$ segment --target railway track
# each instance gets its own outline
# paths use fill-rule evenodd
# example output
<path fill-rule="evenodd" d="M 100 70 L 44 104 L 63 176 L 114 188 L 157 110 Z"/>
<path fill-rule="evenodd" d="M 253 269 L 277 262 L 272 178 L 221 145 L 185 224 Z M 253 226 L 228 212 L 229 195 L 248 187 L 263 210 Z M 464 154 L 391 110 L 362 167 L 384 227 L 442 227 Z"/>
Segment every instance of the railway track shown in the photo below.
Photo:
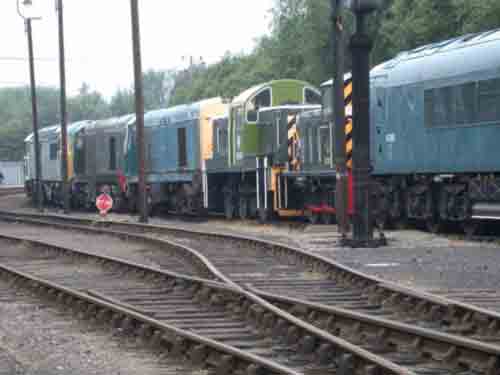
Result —
<path fill-rule="evenodd" d="M 2 311 L 2 324 L 0 350 L 0 375 L 48 374 L 60 374 L 64 366 L 64 374 L 107 373 L 133 374 L 135 370 L 142 375 L 200 375 L 200 367 L 170 356 L 158 356 L 158 351 L 153 347 L 144 344 L 133 334 L 125 334 L 116 329 L 102 330 L 103 326 L 94 321 L 77 319 L 72 312 L 72 306 L 58 306 L 57 302 L 46 298 L 46 294 L 36 295 L 33 285 L 29 285 L 18 278 L 16 282 L 4 274 L 0 279 L 0 307 Z M 80 359 L 76 359 L 80 353 L 86 355 Z M 23 319 L 30 319 L 25 325 Z M 22 327 L 15 325 L 21 323 Z M 18 317 L 12 318 L 17 313 Z M 6 323 L 7 319 L 12 321 Z M 79 337 L 83 334 L 84 338 Z"/>
<path fill-rule="evenodd" d="M 463 301 L 425 293 L 374 277 L 344 266 L 324 257 L 277 243 L 242 236 L 203 232 L 172 227 L 113 222 L 109 221 L 95 222 L 87 219 L 71 218 L 53 215 L 23 214 L 0 212 L 0 218 L 28 222 L 39 225 L 56 225 L 64 228 L 102 233 L 112 233 L 119 236 L 130 236 L 138 240 L 155 241 L 159 247 L 168 245 L 172 251 L 184 250 L 193 259 L 197 258 L 206 268 L 203 277 L 212 277 L 227 283 L 253 287 L 255 291 L 291 297 L 324 306 L 337 307 L 388 320 L 414 325 L 460 336 L 475 340 L 500 344 L 500 313 L 495 312 Z M 168 268 L 168 262 L 159 264 Z"/>
<path fill-rule="evenodd" d="M 375 319 L 366 315 L 353 313 L 346 310 L 313 304 L 274 295 L 262 295 L 283 309 L 301 317 L 306 320 L 336 334 L 351 345 L 359 345 L 388 361 L 401 365 L 405 369 L 403 373 L 428 374 L 496 374 L 500 348 L 426 330 Z M 266 333 L 271 332 L 275 335 L 283 337 L 301 352 L 309 354 L 315 353 L 321 357 L 326 343 L 320 344 L 318 338 L 293 325 L 254 301 L 237 307 L 236 310 L 244 313 L 251 321 L 255 329 L 265 332 L 261 339 L 266 340 Z M 109 295 L 105 300 L 125 300 L 128 306 L 137 305 L 134 294 L 129 287 L 118 293 L 116 287 L 106 279 L 105 293 Z M 187 321 L 178 321 L 176 314 L 174 321 L 192 327 L 194 321 L 210 331 L 215 329 L 213 316 L 206 320 L 191 315 Z M 44 265 L 41 271 L 39 261 L 29 266 L 28 271 L 33 272 L 32 266 L 41 273 L 47 266 L 47 275 L 59 275 L 59 267 L 55 267 L 52 263 Z M 186 303 L 192 294 L 189 286 L 180 289 L 188 290 L 188 296 L 176 291 L 175 299 L 179 299 L 182 294 L 182 302 Z M 197 306 L 190 309 L 191 314 L 203 314 L 204 310 Z M 85 279 L 95 286 L 96 275 L 92 274 L 90 278 Z M 214 297 L 218 305 L 220 298 L 213 295 L 208 297 L 212 304 Z M 262 348 L 251 342 L 250 346 L 260 352 Z M 142 307 L 140 311 L 146 314 L 153 312 Z M 92 295 L 101 296 L 101 292 L 91 292 Z M 158 302 L 155 294 L 155 303 L 164 304 L 163 300 Z M 80 267 L 81 259 L 73 266 Z M 74 283 L 75 272 L 70 272 Z M 23 255 L 22 264 L 28 264 Z M 236 341 L 240 343 L 241 339 L 238 333 Z M 89 275 L 89 270 L 85 269 L 84 273 Z M 144 294 L 144 287 L 141 286 L 141 293 Z M 216 318 L 216 327 L 220 323 Z M 19 248 L 15 253 L 19 255 Z M 70 250 L 63 250 L 66 254 Z M 346 358 L 351 358 L 349 353 Z M 39 243 L 38 246 L 46 246 Z"/>
<path fill-rule="evenodd" d="M 457 289 L 449 290 L 443 289 L 445 290 L 433 290 L 429 291 L 433 294 L 445 296 L 449 298 L 478 306 L 485 309 L 491 310 L 500 311 L 500 291 L 495 289 Z"/>
<path fill-rule="evenodd" d="M 107 257 L 103 257 L 52 246 L 39 242 L 2 236 L 0 263 L 3 276 L 25 279 L 27 284 L 42 290 L 49 288 L 57 299 L 67 304 L 77 307 L 79 313 L 90 315 L 99 320 L 107 318 L 125 330 L 137 330 L 149 340 L 166 340 L 173 354 L 184 354 L 196 363 L 208 363 L 214 365 L 216 374 L 234 373 L 251 374 L 351 374 L 353 370 L 360 374 L 380 373 L 385 374 L 418 374 L 407 367 L 397 365 L 381 356 L 369 352 L 341 338 L 336 337 L 296 319 L 259 298 L 240 289 L 214 282 L 170 273 Z M 282 335 L 274 335 L 257 323 L 261 312 L 281 323 Z"/>

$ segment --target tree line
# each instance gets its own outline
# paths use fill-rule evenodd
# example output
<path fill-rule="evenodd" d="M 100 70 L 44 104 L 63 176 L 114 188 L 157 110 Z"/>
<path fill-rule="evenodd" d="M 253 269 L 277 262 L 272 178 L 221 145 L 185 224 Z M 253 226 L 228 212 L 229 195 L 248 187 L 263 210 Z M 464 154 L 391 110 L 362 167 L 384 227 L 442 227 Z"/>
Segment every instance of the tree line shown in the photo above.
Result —
<path fill-rule="evenodd" d="M 30 86 L 20 87 L 0 88 L 0 160 L 22 160 L 24 152 L 23 141 L 28 134 L 32 132 L 32 120 Z M 67 102 L 68 118 L 69 123 L 84 120 L 96 120 L 135 112 L 134 89 L 118 89 L 109 100 L 105 99 L 102 94 L 94 90 L 84 82 L 75 96 L 69 97 Z M 150 70 L 143 74 L 145 109 L 149 110 L 166 107 L 168 103 L 173 84 L 173 73 L 168 71 L 158 71 Z M 60 123 L 60 116 L 59 89 L 54 87 L 37 87 L 38 120 L 40 128 Z"/>
<path fill-rule="evenodd" d="M 295 78 L 305 80 L 317 85 L 331 77 L 334 65 L 331 33 L 330 0 L 274 0 L 271 12 L 270 33 L 259 38 L 251 54 L 226 53 L 218 63 L 207 66 L 202 63 L 193 65 L 182 71 L 149 71 L 144 74 L 145 106 L 147 110 L 196 101 L 205 98 L 220 96 L 231 98 L 250 86 L 269 80 L 283 78 Z M 372 66 L 395 57 L 399 52 L 460 35 L 500 28 L 500 0 L 386 0 L 384 7 L 370 18 L 370 33 L 373 37 Z M 0 159 L 19 160 L 23 154 L 23 139 L 31 130 L 31 108 L 28 87 L 0 89 Z M 132 89 L 118 90 L 108 102 L 102 95 L 84 84 L 77 95 L 68 100 L 69 121 L 104 118 L 134 112 L 134 99 Z M 41 127 L 59 122 L 58 89 L 45 87 L 38 90 L 39 112 Z M 354 31 L 354 18 L 346 11 L 344 22 L 346 37 Z M 348 38 L 346 38 L 346 68 L 350 68 L 348 48 Z"/>
<path fill-rule="evenodd" d="M 233 96 L 246 88 L 263 81 L 281 78 L 298 78 L 318 85 L 332 77 L 334 64 L 333 57 L 330 0 L 274 0 L 269 35 L 261 37 L 251 54 L 226 54 L 218 64 L 211 65 L 207 69 L 195 71 L 191 78 L 177 80 L 172 97 L 172 103 L 178 104 L 218 95 Z M 396 56 L 399 52 L 427 44 L 466 34 L 490 30 L 500 27 L 500 0 L 385 0 L 383 9 L 369 17 L 369 31 L 374 40 L 371 62 L 373 66 Z M 348 37 L 354 30 L 354 18 L 347 11 L 344 18 L 344 28 L 346 36 L 346 70 L 351 66 L 348 48 Z"/>

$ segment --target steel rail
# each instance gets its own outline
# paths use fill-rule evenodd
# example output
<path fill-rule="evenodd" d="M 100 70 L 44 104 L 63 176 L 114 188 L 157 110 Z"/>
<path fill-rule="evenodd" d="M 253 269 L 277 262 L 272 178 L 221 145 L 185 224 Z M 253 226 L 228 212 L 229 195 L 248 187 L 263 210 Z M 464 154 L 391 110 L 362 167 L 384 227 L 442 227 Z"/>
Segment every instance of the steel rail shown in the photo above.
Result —
<path fill-rule="evenodd" d="M 241 288 L 223 284 L 218 282 L 174 273 L 108 256 L 94 254 L 79 250 L 75 250 L 38 241 L 4 235 L 0 235 L 0 239 L 30 244 L 61 255 L 68 255 L 72 257 L 94 258 L 106 264 L 117 264 L 128 269 L 127 273 L 134 271 L 139 273 L 144 278 L 150 277 L 161 278 L 165 283 L 172 282 L 196 289 L 195 293 L 199 298 L 217 305 L 228 305 L 244 313 L 251 319 L 257 319 L 255 312 L 270 314 L 277 321 L 281 322 L 287 333 L 287 341 L 292 342 L 297 351 L 308 354 L 314 353 L 322 361 L 331 361 L 333 357 L 346 368 L 352 369 L 356 368 L 360 374 L 371 374 L 378 370 L 383 374 L 415 374 L 415 373 L 384 358 L 370 352 L 341 338 L 332 335 L 297 318 L 292 315 L 277 308 L 261 298 Z M 166 324 L 139 313 L 137 309 L 131 309 L 125 304 L 112 304 L 113 299 L 92 292 L 86 296 L 112 305 L 120 309 L 125 309 L 134 314 L 134 320 L 139 315 L 148 319 L 145 323 L 157 327 L 156 323 Z M 272 369 L 280 373 L 293 374 L 298 373 L 277 364 Z M 15 271 L 7 265 L 2 265 L 2 270 Z M 261 362 L 262 366 L 269 365 L 265 362 Z M 169 328 L 179 329 L 167 324 Z M 234 307 L 235 303 L 242 307 Z"/>
<path fill-rule="evenodd" d="M 149 225 L 108 221 L 93 222 L 92 220 L 58 215 L 45 215 L 20 213 L 0 211 L 0 217 L 13 217 L 29 219 L 42 219 L 63 221 L 65 226 L 70 222 L 95 226 L 114 227 L 123 227 L 129 234 L 138 230 L 142 233 L 154 233 L 191 236 L 212 240 L 217 239 L 245 244 L 252 248 L 269 253 L 276 257 L 287 261 L 291 259 L 316 272 L 327 275 L 333 281 L 340 285 L 360 291 L 372 301 L 380 304 L 387 308 L 391 307 L 398 311 L 400 318 L 410 317 L 429 322 L 441 322 L 440 324 L 466 337 L 489 336 L 497 336 L 500 340 L 500 313 L 482 308 L 465 302 L 459 301 L 409 288 L 359 271 L 322 256 L 276 242 L 240 235 L 211 232 L 161 225 Z M 211 272 L 219 279 L 228 282 L 235 283 L 215 267 L 211 267 Z M 190 250 L 193 254 L 198 253 L 198 259 L 208 260 L 204 255 L 193 249 L 179 244 L 174 241 L 168 241 L 172 246 L 176 245 Z M 145 239 L 152 237 L 140 236 Z M 57 225 L 53 221 L 50 225 Z"/>
<path fill-rule="evenodd" d="M 248 285 L 247 290 L 265 299 L 280 308 L 289 311 L 297 317 L 332 333 L 344 332 L 351 337 L 352 342 L 368 341 L 373 346 L 375 352 L 389 352 L 396 347 L 409 347 L 418 357 L 422 358 L 427 356 L 437 361 L 446 360 L 452 362 L 457 366 L 463 366 L 488 375 L 497 374 L 500 370 L 500 346 L 481 342 L 433 330 L 392 321 L 353 311 L 318 303 L 314 303 L 295 298 L 278 295 L 260 290 Z"/>
<path fill-rule="evenodd" d="M 353 311 L 321 304 L 281 296 L 263 291 L 247 286 L 254 294 L 281 306 L 288 304 L 287 310 L 291 310 L 294 315 L 316 326 L 334 333 L 339 329 L 355 342 L 363 336 L 385 348 L 400 346 L 414 347 L 414 351 L 421 353 L 421 356 L 429 356 L 438 362 L 445 358 L 447 353 L 453 353 L 457 362 L 464 366 L 481 370 L 488 374 L 493 373 L 489 368 L 497 369 L 500 351 L 500 346 L 480 343 L 481 342 L 420 327 L 396 322 Z M 356 325 L 357 329 L 354 333 L 348 329 L 349 325 Z M 64 224 L 65 227 L 77 229 L 81 227 Z M 440 298 L 434 297 L 435 302 L 443 303 Z M 269 317 L 265 317 L 263 325 L 268 324 Z M 45 225 L 51 225 L 50 221 L 41 221 Z M 257 313 L 259 321 L 264 313 Z M 414 346 L 414 339 L 418 339 L 418 346 Z M 197 251 L 187 248 L 188 251 Z M 331 324 L 332 320 L 336 324 Z"/>
<path fill-rule="evenodd" d="M 204 369 L 187 361 L 181 361 L 173 356 L 164 356 L 158 357 L 159 347 L 151 345 L 133 332 L 125 332 L 105 327 L 102 321 L 82 321 L 77 315 L 75 306 L 65 306 L 36 294 L 35 290 L 16 285 L 10 278 L 7 282 L 0 275 L 0 309 L 6 314 L 2 314 L 2 325 L 14 319 L 18 324 L 8 324 L 14 331 L 7 327 L 7 331 L 2 331 L 2 340 L 0 340 L 0 375 L 26 374 L 36 368 L 36 373 L 53 374 L 58 372 L 54 361 L 39 363 L 34 367 L 32 351 L 43 351 L 48 344 L 51 348 L 51 340 L 47 343 L 47 336 L 43 331 L 50 329 L 49 337 L 56 339 L 79 333 L 89 333 L 93 340 L 97 340 L 96 344 L 102 348 L 112 345 L 111 354 L 118 356 L 115 370 L 119 372 L 120 368 L 125 369 L 130 366 L 130 360 L 135 358 L 141 352 L 141 363 L 139 367 L 159 374 L 180 375 L 192 375 Z M 70 372 L 85 373 L 91 371 L 88 367 L 87 358 L 82 363 L 72 363 Z M 67 347 L 64 342 L 58 342 L 59 347 L 64 350 L 63 357 L 67 357 L 69 353 L 78 354 L 79 345 Z M 21 341 L 27 334 L 36 339 L 27 343 Z M 33 320 L 31 315 L 35 315 L 34 320 L 25 325 L 23 319 Z M 25 347 L 19 348 L 19 345 L 11 345 L 17 342 Z M 8 306 L 23 306 L 12 309 Z M 13 316 L 14 310 L 19 316 Z M 43 311 L 42 316 L 38 314 Z"/>
<path fill-rule="evenodd" d="M 43 293 L 50 297 L 56 298 L 60 302 L 68 306 L 74 306 L 78 308 L 77 312 L 101 321 L 105 320 L 112 322 L 114 326 L 120 326 L 136 330 L 139 335 L 149 338 L 156 345 L 164 344 L 171 351 L 176 351 L 178 356 L 181 350 L 185 353 L 190 350 L 195 351 L 200 344 L 215 351 L 215 356 L 219 352 L 249 363 L 248 368 L 253 369 L 256 364 L 274 373 L 281 374 L 300 375 L 298 373 L 260 357 L 196 334 L 164 323 L 125 307 L 64 286 L 20 271 L 0 263 L 0 277 L 19 285 L 21 284 L 35 291 L 39 294 Z M 235 359 L 228 361 L 228 357 L 221 357 L 221 365 L 226 366 L 226 362 L 231 362 Z M 188 346 L 184 340 L 190 341 Z M 207 353 L 206 357 L 210 357 L 211 353 Z M 223 371 L 222 367 L 216 371 Z M 230 373 L 226 371 L 220 373 Z"/>
<path fill-rule="evenodd" d="M 73 218 L 70 218 L 64 222 L 57 223 L 57 227 L 87 233 L 110 235 L 125 240 L 132 240 L 143 243 L 152 245 L 165 252 L 169 255 L 179 257 L 183 260 L 188 262 L 195 267 L 199 276 L 208 279 L 220 280 L 235 286 L 238 284 L 232 282 L 216 268 L 211 263 L 207 258 L 195 250 L 177 243 L 163 239 L 156 239 L 131 232 L 116 231 L 108 228 L 104 229 L 94 225 L 95 223 L 90 222 L 85 225 L 71 224 Z M 22 220 L 27 223 L 45 226 L 53 226 L 54 223 L 43 219 L 45 215 L 41 215 L 34 218 L 25 218 L 23 214 L 8 213 L 4 211 L 0 211 L 0 218 L 7 221 L 17 221 Z"/>

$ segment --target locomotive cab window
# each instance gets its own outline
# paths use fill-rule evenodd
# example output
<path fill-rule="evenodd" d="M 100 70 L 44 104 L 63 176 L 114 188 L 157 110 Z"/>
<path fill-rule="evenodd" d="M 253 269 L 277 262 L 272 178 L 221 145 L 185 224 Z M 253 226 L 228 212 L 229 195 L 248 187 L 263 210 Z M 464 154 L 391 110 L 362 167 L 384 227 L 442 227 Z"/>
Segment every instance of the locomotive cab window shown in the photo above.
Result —
<path fill-rule="evenodd" d="M 117 159 L 116 150 L 117 152 L 116 145 L 116 138 L 112 136 L 109 140 L 109 170 L 114 171 L 117 167 L 116 163 Z"/>
<path fill-rule="evenodd" d="M 239 160 L 243 159 L 242 146 L 243 121 L 244 120 L 243 116 L 243 107 L 239 107 L 232 110 L 232 122 L 234 121 L 236 140 L 235 146 L 236 150 L 236 159 Z"/>
<path fill-rule="evenodd" d="M 306 87 L 304 90 L 304 103 L 313 105 L 318 104 L 322 104 L 322 100 L 321 95 L 314 90 Z"/>
<path fill-rule="evenodd" d="M 177 130 L 178 144 L 178 166 L 181 167 L 187 167 L 187 155 L 186 132 L 186 128 L 178 128 Z"/>
<path fill-rule="evenodd" d="M 218 124 L 216 130 L 216 150 L 219 155 L 224 156 L 226 155 L 227 151 L 227 127 L 224 127 L 223 124 Z"/>
<path fill-rule="evenodd" d="M 310 164 L 314 164 L 313 142 L 314 133 L 314 129 L 313 127 L 309 127 L 308 126 L 307 131 L 308 147 L 309 151 L 308 156 L 308 163 Z"/>
<path fill-rule="evenodd" d="M 491 80 L 483 81 L 479 82 L 479 97 L 478 120 L 481 122 L 491 122 L 500 121 L 500 79 L 493 79 Z"/>
<path fill-rule="evenodd" d="M 85 172 L 85 161 L 84 146 L 85 146 L 83 137 L 82 135 L 78 135 L 75 143 L 74 164 L 75 172 L 79 174 Z"/>
<path fill-rule="evenodd" d="M 269 88 L 264 90 L 259 93 L 248 103 L 247 108 L 247 121 L 252 123 L 257 122 L 258 118 L 258 110 L 262 108 L 270 107 L 272 103 L 271 98 L 271 89 Z"/>
<path fill-rule="evenodd" d="M 52 160 L 56 160 L 58 159 L 59 145 L 58 143 L 51 143 L 49 147 L 49 159 Z"/>
<path fill-rule="evenodd" d="M 323 116 L 328 116 L 332 114 L 333 113 L 332 106 L 333 101 L 332 103 L 333 97 L 332 99 L 333 91 L 333 86 L 329 85 L 329 86 L 323 88 L 322 101 Z M 324 117 L 324 120 L 327 121 L 326 117 Z"/>
<path fill-rule="evenodd" d="M 136 146 L 136 133 L 135 135 L 136 130 L 135 126 L 129 126 L 128 129 L 126 137 L 127 137 L 127 143 L 128 147 L 133 148 L 137 147 Z"/>
<path fill-rule="evenodd" d="M 425 110 L 425 122 L 427 127 L 450 127 L 471 125 L 477 123 L 500 121 L 500 79 L 493 79 L 476 82 L 471 82 L 459 85 L 436 88 L 425 90 L 424 96 Z"/>
<path fill-rule="evenodd" d="M 328 126 L 323 126 L 319 128 L 318 135 L 317 140 L 318 138 L 318 157 L 320 164 L 329 166 L 331 157 L 330 142 L 330 130 Z"/>

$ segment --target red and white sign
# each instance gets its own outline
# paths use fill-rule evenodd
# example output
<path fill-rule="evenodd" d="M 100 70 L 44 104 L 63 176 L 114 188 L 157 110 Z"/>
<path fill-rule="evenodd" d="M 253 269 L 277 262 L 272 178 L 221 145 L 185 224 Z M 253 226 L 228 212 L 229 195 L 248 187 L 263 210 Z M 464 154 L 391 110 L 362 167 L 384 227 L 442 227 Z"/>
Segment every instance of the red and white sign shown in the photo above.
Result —
<path fill-rule="evenodd" d="M 108 212 L 113 206 L 113 200 L 109 194 L 104 193 L 99 195 L 96 199 L 96 207 L 97 207 L 99 211 L 101 216 L 105 216 Z"/>

